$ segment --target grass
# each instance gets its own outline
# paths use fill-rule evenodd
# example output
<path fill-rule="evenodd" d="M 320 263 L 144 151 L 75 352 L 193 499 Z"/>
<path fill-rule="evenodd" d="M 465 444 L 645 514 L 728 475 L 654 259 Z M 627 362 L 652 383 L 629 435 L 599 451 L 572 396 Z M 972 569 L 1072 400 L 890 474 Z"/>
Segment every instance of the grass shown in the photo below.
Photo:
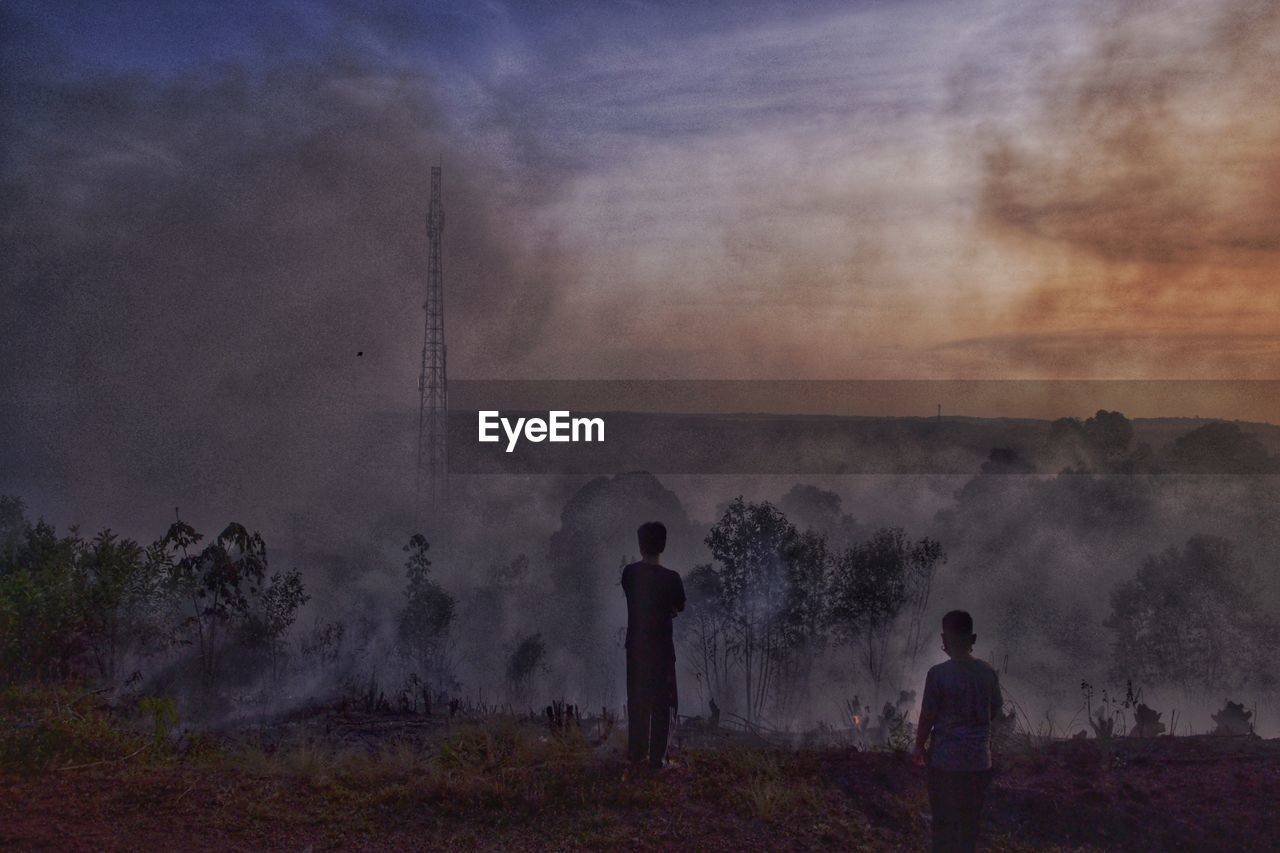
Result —
<path fill-rule="evenodd" d="M 430 746 L 407 738 L 390 738 L 371 749 L 339 747 L 309 741 L 272 751 L 245 745 L 205 759 L 208 767 L 251 775 L 262 780 L 286 781 L 304 786 L 313 794 L 337 806 L 383 817 L 401 815 L 411 808 L 430 807 L 436 816 L 462 818 L 485 814 L 506 822 L 525 820 L 558 808 L 651 804 L 646 795 L 616 797 L 617 792 L 600 785 L 600 763 L 583 736 L 575 731 L 557 737 L 522 728 L 513 720 L 497 719 L 485 724 L 464 724 L 443 740 Z"/>
<path fill-rule="evenodd" d="M 10 687 L 0 692 L 0 769 L 23 775 L 29 775 L 49 770 L 63 770 L 94 763 L 161 756 L 164 751 L 161 745 L 124 728 L 103 709 L 95 692 L 72 686 L 38 687 Z M 150 749 L 152 756 L 143 756 Z"/>
<path fill-rule="evenodd" d="M 199 848 L 301 849 L 310 846 L 371 849 L 427 846 L 494 849 L 669 848 L 732 849 L 918 849 L 927 844 L 927 805 L 922 774 L 905 755 L 837 749 L 803 750 L 725 746 L 679 752 L 674 769 L 658 773 L 628 768 L 622 756 L 623 732 L 596 746 L 576 730 L 556 735 L 537 723 L 501 717 L 408 729 L 364 741 L 319 736 L 267 748 L 256 742 L 175 736 L 160 706 L 114 708 L 83 688 L 6 689 L 0 696 L 0 848 L 60 847 L 72 832 L 81 848 L 114 849 L 169 845 L 178 837 Z M 1108 847 L 1150 817 L 1163 834 L 1148 841 L 1242 839 L 1270 831 L 1271 812 L 1257 806 L 1280 795 L 1280 742 L 1268 748 L 1235 740 L 1186 741 L 1168 738 L 1145 742 L 1062 742 L 1010 754 L 991 798 L 988 846 L 995 850 Z M 198 838 L 183 834 L 194 820 L 206 829 Z M 1126 761 L 1106 760 L 1118 750 Z"/>

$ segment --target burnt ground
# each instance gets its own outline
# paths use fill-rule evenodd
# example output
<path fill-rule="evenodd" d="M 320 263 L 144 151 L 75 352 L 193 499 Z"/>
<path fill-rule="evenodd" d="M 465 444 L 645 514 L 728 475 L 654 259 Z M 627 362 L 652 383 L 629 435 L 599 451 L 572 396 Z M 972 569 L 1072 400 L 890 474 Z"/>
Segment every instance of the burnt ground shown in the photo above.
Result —
<path fill-rule="evenodd" d="M 494 717 L 450 720 L 341 713 L 322 715 L 261 731 L 182 739 L 177 748 L 144 735 L 107 735 L 87 713 L 63 728 L 10 717 L 0 781 L 0 848 L 78 850 L 174 849 L 533 849 L 638 848 L 730 850 L 847 849 L 921 849 L 927 846 L 927 803 L 923 774 L 904 754 L 839 747 L 780 749 L 739 737 L 702 738 L 678 752 L 675 767 L 658 774 L 629 774 L 621 757 L 621 735 L 591 725 L 554 734 L 543 722 Z M 989 797 L 985 829 L 988 849 L 1271 850 L 1280 845 L 1280 739 L 1197 737 L 1056 742 L 1005 753 Z M 34 749 L 48 760 L 19 762 Z"/>

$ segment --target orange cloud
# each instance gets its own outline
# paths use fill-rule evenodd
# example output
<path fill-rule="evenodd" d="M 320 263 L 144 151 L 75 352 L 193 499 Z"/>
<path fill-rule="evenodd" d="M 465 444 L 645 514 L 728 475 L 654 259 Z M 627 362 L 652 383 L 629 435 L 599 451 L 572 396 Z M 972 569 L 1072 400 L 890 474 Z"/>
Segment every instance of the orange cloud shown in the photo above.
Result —
<path fill-rule="evenodd" d="M 1205 18 L 1204 8 L 1131 3 L 1104 26 L 1084 60 L 1050 69 L 1043 88 L 1043 112 L 1020 136 L 994 135 L 985 148 L 981 205 L 983 234 L 995 237 L 1012 252 L 1043 260 L 1032 290 L 1009 305 L 1001 320 L 1014 337 L 987 340 L 989 354 L 1057 373 L 1247 377 L 1280 376 L 1280 102 L 1274 96 L 1274 70 L 1280 63 L 1280 5 L 1239 0 Z"/>

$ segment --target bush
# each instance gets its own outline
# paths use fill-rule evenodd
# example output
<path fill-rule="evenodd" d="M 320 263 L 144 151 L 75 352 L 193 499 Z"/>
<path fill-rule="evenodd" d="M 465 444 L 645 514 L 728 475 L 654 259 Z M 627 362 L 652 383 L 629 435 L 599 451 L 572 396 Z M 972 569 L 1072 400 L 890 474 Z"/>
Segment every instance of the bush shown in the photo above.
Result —
<path fill-rule="evenodd" d="M 119 760 L 138 753 L 148 744 L 115 723 L 104 709 L 88 705 L 84 700 L 94 694 L 76 693 L 71 689 L 30 689 L 12 688 L 0 695 L 0 768 L 13 772 L 28 774 L 54 768 L 63 768 L 101 761 Z"/>

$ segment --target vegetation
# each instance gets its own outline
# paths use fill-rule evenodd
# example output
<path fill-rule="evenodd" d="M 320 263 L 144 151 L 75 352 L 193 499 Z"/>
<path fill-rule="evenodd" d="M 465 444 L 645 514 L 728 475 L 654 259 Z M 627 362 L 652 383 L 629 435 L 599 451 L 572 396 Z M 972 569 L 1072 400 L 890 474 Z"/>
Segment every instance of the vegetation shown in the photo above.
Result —
<path fill-rule="evenodd" d="M 1269 687 L 1274 683 L 1274 660 L 1269 653 L 1280 646 L 1280 623 L 1259 604 L 1260 585 L 1250 564 L 1238 556 L 1232 543 L 1220 537 L 1195 535 L 1181 549 L 1173 548 L 1147 558 L 1134 579 L 1121 583 L 1112 593 L 1112 614 L 1107 623 L 1116 634 L 1114 658 L 1116 675 L 1143 683 L 1179 685 L 1186 695 L 1215 695 L 1223 689 L 1239 689 L 1247 685 Z"/>
<path fill-rule="evenodd" d="M 430 575 L 431 563 L 427 556 L 429 545 L 421 534 L 415 534 L 404 549 L 409 555 L 405 565 L 407 584 L 405 591 L 406 604 L 399 621 L 398 641 L 401 649 L 415 668 L 415 673 L 439 690 L 451 686 L 447 656 L 449 631 L 455 616 L 455 600 Z"/>
<path fill-rule="evenodd" d="M 105 530 L 91 538 L 28 519 L 20 499 L 0 498 L 0 684 L 81 680 L 141 695 L 178 697 L 180 712 L 217 716 L 357 693 L 371 706 L 426 708 L 461 697 L 492 705 L 534 705 L 559 697 L 589 707 L 621 708 L 620 598 L 613 568 L 630 560 L 636 517 L 663 517 L 672 532 L 672 566 L 684 567 L 689 606 L 675 623 L 694 713 L 709 711 L 713 699 L 732 723 L 783 729 L 857 719 L 890 735 L 888 709 L 907 716 L 941 601 L 968 602 L 980 590 L 982 649 L 1005 674 L 1014 653 L 1017 683 L 1061 705 L 1080 678 L 1142 684 L 1150 696 L 1176 688 L 1188 703 L 1273 690 L 1280 631 L 1271 613 L 1277 589 L 1254 566 L 1275 553 L 1275 483 L 1267 477 L 1204 478 L 1170 471 L 1269 470 L 1275 459 L 1236 424 L 1206 423 L 1156 451 L 1136 439 L 1134 425 L 1118 412 L 1100 411 L 1090 418 L 1055 421 L 1039 447 L 999 447 L 932 517 L 914 516 L 911 527 L 854 520 L 835 493 L 796 483 L 777 502 L 732 498 L 705 524 L 690 520 L 677 496 L 648 473 L 591 479 L 570 496 L 544 552 L 536 542 L 493 543 L 487 570 L 451 566 L 441 579 L 425 536 L 413 535 L 404 546 L 403 574 L 311 606 L 316 575 L 272 567 L 264 537 L 233 521 L 210 541 L 179 518 L 150 546 Z M 361 579 L 379 574 L 371 562 Z"/>
<path fill-rule="evenodd" d="M 870 677 L 875 703 L 890 667 L 901 676 L 903 659 L 914 659 L 920 649 L 920 627 L 936 566 L 946 560 L 939 543 L 926 538 L 910 544 L 903 529 L 879 528 L 866 541 L 854 543 L 833 556 L 825 538 L 811 529 L 802 534 L 772 503 L 748 503 L 740 497 L 731 501 L 705 541 L 717 563 L 694 570 L 690 585 L 700 613 L 680 625 L 703 682 L 724 690 L 740 672 L 744 713 L 750 721 L 760 721 L 778 693 L 794 690 L 797 672 L 807 677 L 805 666 L 833 638 L 844 641 Z"/>
<path fill-rule="evenodd" d="M 389 850 L 422 845 L 513 850 L 652 847 L 725 850 L 919 849 L 927 845 L 925 776 L 902 754 L 826 748 L 783 750 L 759 744 L 677 749 L 675 767 L 659 774 L 628 772 L 622 757 L 622 730 L 597 745 L 575 726 L 553 733 L 543 724 L 493 714 L 443 723 L 425 736 L 400 728 L 371 743 L 347 745 L 309 737 L 280 743 L 175 737 L 162 708 L 123 710 L 82 691 L 22 688 L 0 692 L 0 774 L 7 795 L 0 799 L 0 839 L 13 848 L 65 846 L 68 837 L 98 848 L 163 846 L 179 836 L 190 849 L 348 847 Z M 984 841 L 991 850 L 1074 849 L 1233 849 L 1250 847 L 1280 830 L 1271 802 L 1280 794 L 1280 753 L 1277 741 L 1245 745 L 1238 738 L 1066 741 L 1005 752 L 989 795 Z"/>

